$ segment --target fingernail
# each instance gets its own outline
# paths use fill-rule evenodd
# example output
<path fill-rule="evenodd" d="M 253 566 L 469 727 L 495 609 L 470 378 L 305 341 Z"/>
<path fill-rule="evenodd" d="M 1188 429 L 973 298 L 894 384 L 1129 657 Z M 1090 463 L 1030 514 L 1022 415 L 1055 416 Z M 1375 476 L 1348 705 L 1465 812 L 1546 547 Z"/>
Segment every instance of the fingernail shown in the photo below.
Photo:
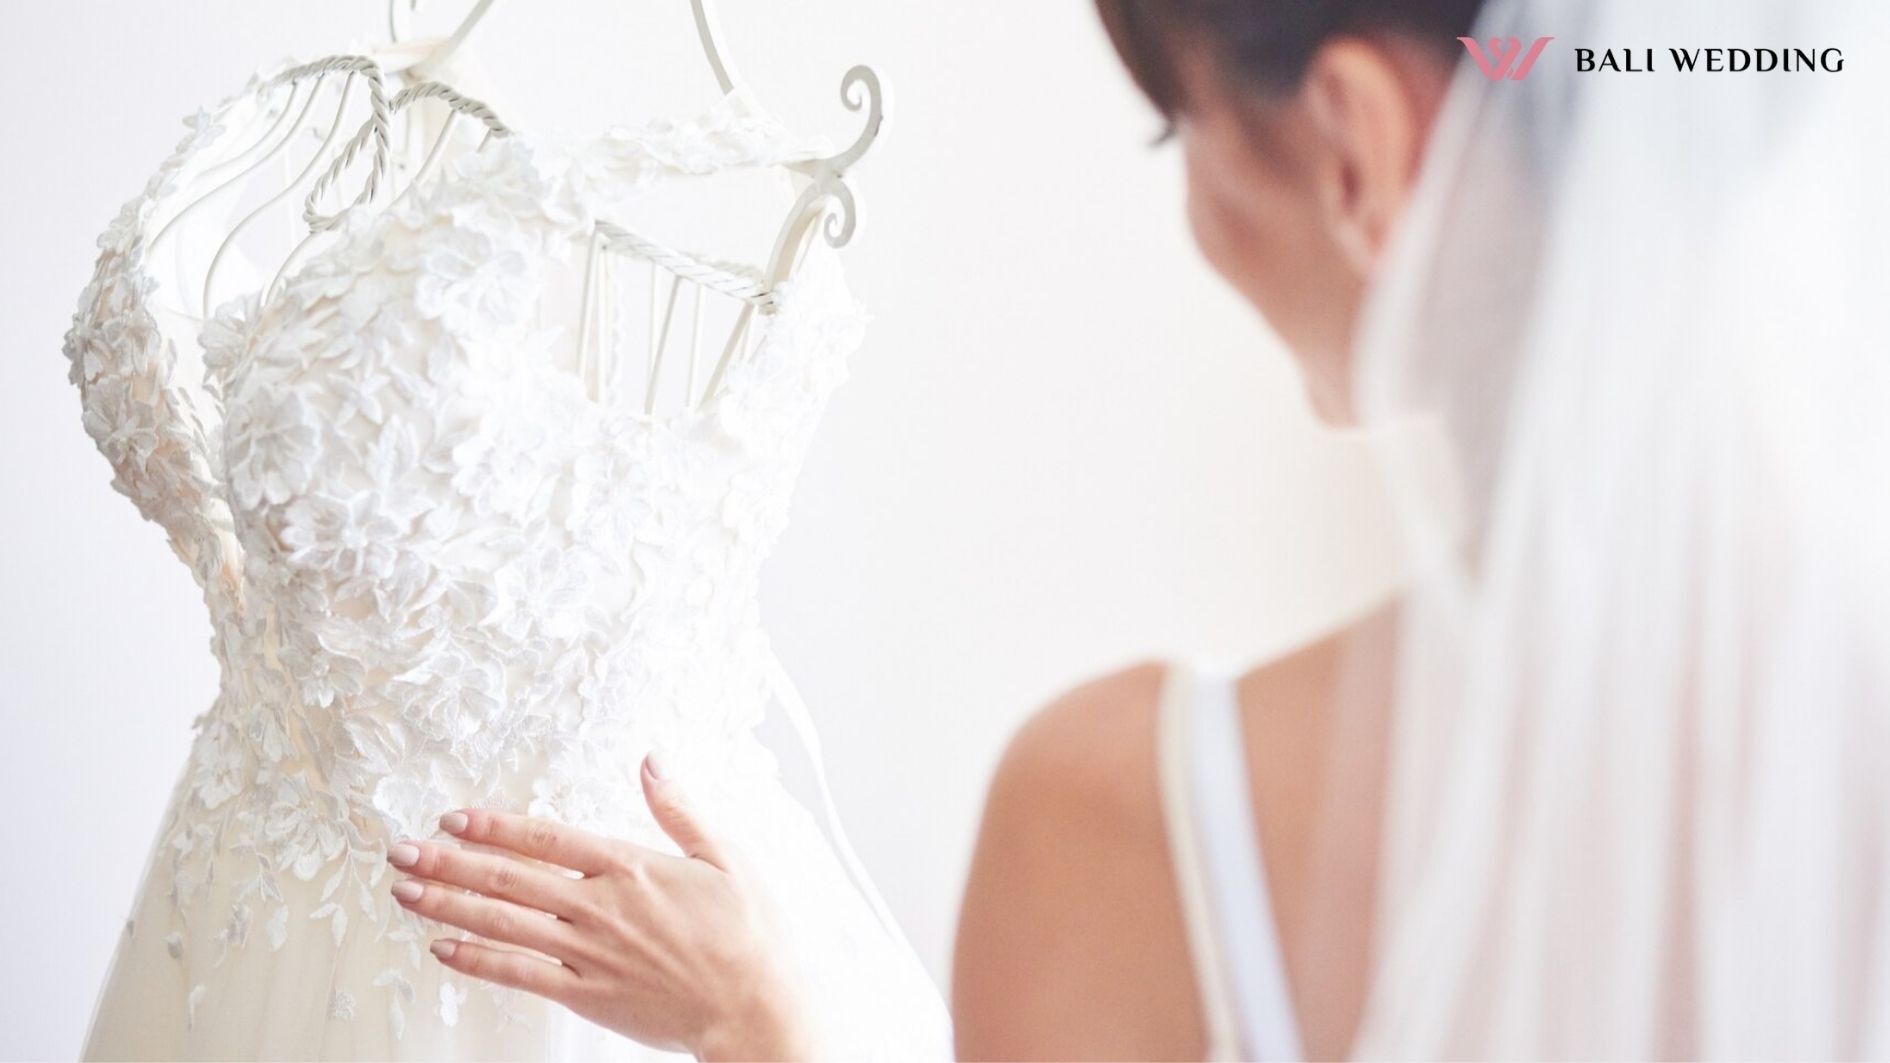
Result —
<path fill-rule="evenodd" d="M 667 780 L 670 776 L 665 757 L 659 751 L 653 750 L 647 755 L 645 762 L 653 778 L 660 780 Z"/>
<path fill-rule="evenodd" d="M 430 951 L 438 958 L 442 960 L 450 960 L 454 955 L 457 948 L 457 942 L 450 940 L 436 940 L 430 946 Z"/>
<path fill-rule="evenodd" d="M 458 834 L 467 829 L 469 822 L 468 816 L 462 812 L 455 811 L 443 815 L 440 820 L 440 828 L 448 833 Z"/>
<path fill-rule="evenodd" d="M 403 880 L 393 884 L 391 892 L 400 902 L 413 903 L 420 899 L 424 891 L 422 884 L 413 880 Z"/>
<path fill-rule="evenodd" d="M 420 852 L 416 845 L 403 842 L 395 845 L 390 848 L 387 855 L 388 862 L 395 867 L 410 867 L 417 863 L 420 857 Z"/>

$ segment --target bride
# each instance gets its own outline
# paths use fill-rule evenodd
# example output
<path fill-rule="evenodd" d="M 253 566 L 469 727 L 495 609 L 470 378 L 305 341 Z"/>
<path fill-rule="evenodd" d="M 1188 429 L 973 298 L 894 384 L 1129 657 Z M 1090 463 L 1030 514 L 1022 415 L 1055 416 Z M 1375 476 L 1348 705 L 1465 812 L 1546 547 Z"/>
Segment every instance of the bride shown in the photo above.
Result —
<path fill-rule="evenodd" d="M 1738 74 L 1578 72 L 1572 49 L 1767 40 L 1867 55 L 1890 39 L 1890 12 L 1869 0 L 1488 0 L 1307 0 L 1297 3 L 1098 0 L 1113 41 L 1186 155 L 1190 220 L 1204 254 L 1294 348 L 1315 403 L 1334 424 L 1428 417 L 1442 447 L 1383 454 L 1412 573 L 1400 596 L 1369 617 L 1235 678 L 1153 663 L 1078 687 L 1019 732 L 993 783 L 963 910 L 954 975 L 958 1052 L 967 1057 L 1854 1057 L 1890 1055 L 1890 501 L 1890 366 L 1883 344 L 1890 226 L 1880 70 Z M 716 1056 L 819 1055 L 744 857 L 690 801 L 690 778 L 649 763 L 641 782 L 682 857 L 552 824 L 468 808 L 442 825 L 487 852 L 423 843 L 405 851 L 398 903 L 468 931 L 433 944 L 442 964 L 552 998 L 627 1034 Z M 1522 78 L 1464 61 L 1464 43 L 1553 40 Z M 556 876 L 507 852 L 582 872 Z"/>

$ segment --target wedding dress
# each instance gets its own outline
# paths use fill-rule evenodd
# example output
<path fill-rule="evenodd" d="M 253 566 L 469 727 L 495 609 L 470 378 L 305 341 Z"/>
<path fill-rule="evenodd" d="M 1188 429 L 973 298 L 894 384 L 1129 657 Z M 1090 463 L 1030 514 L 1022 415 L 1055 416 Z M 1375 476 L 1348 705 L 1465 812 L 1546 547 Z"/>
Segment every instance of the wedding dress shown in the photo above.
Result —
<path fill-rule="evenodd" d="M 639 1058 L 658 1055 L 534 998 L 449 973 L 426 952 L 446 932 L 391 903 L 385 850 L 401 837 L 437 837 L 438 816 L 465 805 L 515 809 L 674 852 L 650 819 L 637 782 L 641 756 L 659 745 L 704 817 L 743 851 L 776 900 L 835 1053 L 855 1058 L 948 1055 L 949 1024 L 936 990 L 866 884 L 786 787 L 754 728 L 772 708 L 799 709 L 757 617 L 759 568 L 780 532 L 804 449 L 865 322 L 829 249 L 817 246 L 757 319 L 758 341 L 699 406 L 655 416 L 597 400 L 556 352 L 564 334 L 540 314 L 594 230 L 659 186 L 806 157 L 808 150 L 736 92 L 693 120 L 610 132 L 574 146 L 495 137 L 392 202 L 344 211 L 331 242 L 270 286 L 224 302 L 194 336 L 148 251 L 157 224 L 227 145 L 227 129 L 253 127 L 275 91 L 265 76 L 188 123 L 189 134 L 107 231 L 66 345 L 88 432 L 114 468 L 114 485 L 165 531 L 208 603 L 221 692 L 203 715 L 94 1015 L 88 1057 L 397 1058 Z M 205 370 L 201 390 L 185 379 L 197 344 Z"/>

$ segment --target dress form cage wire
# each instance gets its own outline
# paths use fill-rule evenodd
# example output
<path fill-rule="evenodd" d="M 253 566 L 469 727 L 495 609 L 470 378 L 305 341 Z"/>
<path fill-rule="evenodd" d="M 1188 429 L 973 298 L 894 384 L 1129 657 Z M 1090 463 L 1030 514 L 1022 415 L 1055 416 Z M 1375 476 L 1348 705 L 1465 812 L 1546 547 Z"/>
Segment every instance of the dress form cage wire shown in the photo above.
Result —
<path fill-rule="evenodd" d="M 256 87 L 261 105 L 252 126 L 229 138 L 234 148 L 193 177 L 182 207 L 162 222 L 150 244 L 154 252 L 187 218 L 211 210 L 232 211 L 235 218 L 191 291 L 196 305 L 177 311 L 204 321 L 231 292 L 218 285 L 235 249 L 267 245 L 259 259 L 276 265 L 261 293 L 265 301 L 351 211 L 382 209 L 397 203 L 434 176 L 448 155 L 515 134 L 494 107 L 430 76 L 458 51 L 497 0 L 478 0 L 451 34 L 422 52 L 408 39 L 407 22 L 419 0 L 389 0 L 390 54 L 411 51 L 418 57 L 396 65 L 365 55 L 331 56 L 284 70 Z M 750 354 L 759 333 L 756 318 L 773 312 L 775 288 L 791 277 L 817 239 L 838 250 L 850 242 L 858 227 L 860 207 L 847 175 L 873 145 L 888 114 L 886 93 L 874 69 L 856 64 L 841 78 L 840 102 L 865 120 L 853 142 L 837 154 L 777 163 L 792 179 L 795 192 L 764 265 L 733 264 L 689 253 L 611 221 L 598 221 L 585 252 L 576 322 L 576 369 L 592 399 L 642 409 L 694 407 L 716 393 L 729 366 Z M 712 0 L 690 0 L 703 57 L 723 94 L 749 91 L 724 49 Z M 640 301 L 648 329 L 631 337 L 625 308 Z M 434 110 L 431 122 L 400 120 L 424 106 Z M 265 183 L 256 179 L 273 165 L 287 176 Z M 315 141 L 313 151 L 297 147 L 298 141 Z M 289 209 L 300 194 L 300 212 Z"/>

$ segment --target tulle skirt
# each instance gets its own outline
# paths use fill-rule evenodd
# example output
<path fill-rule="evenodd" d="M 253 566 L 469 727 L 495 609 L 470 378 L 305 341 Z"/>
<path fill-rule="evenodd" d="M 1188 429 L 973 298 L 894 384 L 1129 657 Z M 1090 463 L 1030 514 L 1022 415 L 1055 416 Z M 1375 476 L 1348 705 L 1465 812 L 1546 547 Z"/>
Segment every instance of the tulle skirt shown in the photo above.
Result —
<path fill-rule="evenodd" d="M 219 851 L 208 888 L 200 890 L 180 918 L 162 840 L 150 863 L 96 1007 L 84 1054 L 86 1059 L 654 1059 L 675 1057 L 610 1033 L 545 1000 L 476 982 L 440 966 L 423 953 L 432 937 L 460 935 L 435 923 L 406 934 L 387 888 L 396 876 L 382 876 L 372 895 L 385 919 L 358 916 L 338 930 L 320 875 L 306 882 L 287 878 L 281 892 L 289 914 L 270 934 L 279 944 L 219 916 L 241 902 L 237 887 L 256 855 Z M 780 907 L 797 970 L 806 978 L 826 1045 L 843 1058 L 949 1058 L 950 1024 L 939 993 L 909 948 L 877 918 L 814 820 L 771 773 L 690 791 L 690 798 L 720 835 L 735 844 Z"/>

